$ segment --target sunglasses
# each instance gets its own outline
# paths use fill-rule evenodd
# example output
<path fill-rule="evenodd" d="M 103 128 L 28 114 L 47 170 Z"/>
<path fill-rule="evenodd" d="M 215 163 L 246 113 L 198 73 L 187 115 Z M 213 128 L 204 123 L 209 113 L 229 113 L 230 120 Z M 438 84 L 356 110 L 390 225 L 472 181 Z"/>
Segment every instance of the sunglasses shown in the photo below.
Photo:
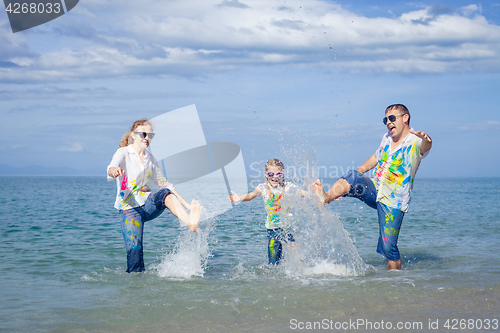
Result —
<path fill-rule="evenodd" d="M 276 172 L 278 173 L 272 172 L 266 172 L 265 174 L 267 178 L 275 178 L 273 177 L 282 178 L 284 176 L 284 172 Z"/>
<path fill-rule="evenodd" d="M 140 132 L 134 132 L 136 131 L 132 132 L 140 136 L 141 139 L 143 139 L 147 136 L 151 139 L 153 139 L 155 135 L 154 133 Z"/>
<path fill-rule="evenodd" d="M 396 115 L 398 116 L 393 115 L 387 116 L 389 117 L 384 117 L 383 120 L 383 124 L 386 125 L 389 119 L 390 122 L 396 122 L 394 121 L 398 118 L 396 117 L 404 116 L 404 114 L 400 114 L 402 115 Z"/>

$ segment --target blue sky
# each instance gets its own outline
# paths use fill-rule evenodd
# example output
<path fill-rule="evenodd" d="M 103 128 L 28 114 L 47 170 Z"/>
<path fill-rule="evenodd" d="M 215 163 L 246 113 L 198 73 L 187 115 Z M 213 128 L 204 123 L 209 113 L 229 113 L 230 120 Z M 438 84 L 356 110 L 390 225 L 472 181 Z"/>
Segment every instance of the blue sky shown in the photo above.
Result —
<path fill-rule="evenodd" d="M 3 128 L 0 134 L 0 164 L 20 166 L 66 167 L 103 174 L 123 134 L 132 121 L 144 117 L 150 118 L 187 105 L 196 104 L 207 140 L 233 142 L 241 146 L 246 165 L 280 156 L 289 163 L 301 156 L 316 156 L 318 165 L 332 171 L 360 165 L 376 150 L 385 131 L 381 121 L 386 106 L 395 103 L 406 104 L 412 115 L 411 126 L 430 134 L 435 143 L 431 153 L 423 162 L 417 177 L 461 177 L 498 175 L 500 135 L 499 91 L 500 85 L 500 2 L 442 1 L 414 2 L 364 1 L 262 1 L 238 0 L 168 1 L 86 0 L 80 2 L 71 12 L 49 23 L 15 34 L 11 32 L 6 13 L 0 12 L 0 112 Z"/>

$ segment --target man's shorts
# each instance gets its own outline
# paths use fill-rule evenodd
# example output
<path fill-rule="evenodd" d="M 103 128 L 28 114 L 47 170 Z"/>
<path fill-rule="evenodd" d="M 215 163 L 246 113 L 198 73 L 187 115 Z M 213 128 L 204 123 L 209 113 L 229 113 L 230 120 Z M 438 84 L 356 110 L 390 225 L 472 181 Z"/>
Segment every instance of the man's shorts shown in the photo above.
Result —
<path fill-rule="evenodd" d="M 377 248 L 377 252 L 389 260 L 396 261 L 400 259 L 400 254 L 397 246 L 397 242 L 404 214 L 401 210 L 390 207 L 376 201 L 377 193 L 375 186 L 372 180 L 355 170 L 351 170 L 342 177 L 351 185 L 351 191 L 345 196 L 358 198 L 372 208 L 377 209 L 379 226 L 379 236 Z"/>
<path fill-rule="evenodd" d="M 295 242 L 293 235 L 290 233 L 285 232 L 281 227 L 276 229 L 267 229 L 268 245 L 268 252 L 269 264 L 274 265 L 278 265 L 282 257 L 282 242 L 286 243 L 291 242 Z"/>

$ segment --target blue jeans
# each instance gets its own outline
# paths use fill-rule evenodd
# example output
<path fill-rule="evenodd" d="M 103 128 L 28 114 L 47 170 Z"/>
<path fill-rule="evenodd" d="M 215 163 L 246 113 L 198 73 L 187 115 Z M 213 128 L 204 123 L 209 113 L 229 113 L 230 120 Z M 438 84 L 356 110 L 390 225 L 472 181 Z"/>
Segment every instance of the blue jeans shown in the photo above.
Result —
<path fill-rule="evenodd" d="M 351 186 L 351 191 L 345 196 L 354 197 L 364 202 L 371 208 L 377 209 L 379 226 L 379 236 L 377 248 L 377 252 L 389 260 L 396 261 L 400 259 L 400 254 L 397 246 L 397 242 L 404 214 L 401 210 L 390 207 L 376 201 L 377 193 L 375 186 L 372 180 L 357 171 L 353 170 L 345 174 L 342 178 L 346 180 Z"/>
<path fill-rule="evenodd" d="M 278 265 L 282 257 L 282 242 L 286 243 L 295 241 L 291 233 L 286 233 L 281 227 L 276 229 L 267 229 L 268 245 L 268 256 L 270 265 Z"/>
<path fill-rule="evenodd" d="M 143 256 L 143 233 L 144 223 L 157 217 L 165 210 L 164 198 L 172 192 L 166 188 L 150 195 L 144 205 L 126 210 L 124 211 L 120 210 L 121 218 L 121 228 L 127 254 L 127 272 L 141 272 L 145 270 Z"/>

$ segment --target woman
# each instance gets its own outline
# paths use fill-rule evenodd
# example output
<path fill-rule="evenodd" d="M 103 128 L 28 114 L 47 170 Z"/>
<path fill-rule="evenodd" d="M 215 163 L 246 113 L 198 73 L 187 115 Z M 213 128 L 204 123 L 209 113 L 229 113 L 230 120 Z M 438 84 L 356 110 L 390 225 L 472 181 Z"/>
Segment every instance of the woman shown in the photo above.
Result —
<path fill-rule="evenodd" d="M 162 173 L 154 156 L 146 150 L 154 136 L 152 125 L 146 118 L 134 122 L 130 130 L 123 136 L 120 147 L 115 153 L 111 162 L 107 168 L 108 180 L 117 179 L 117 195 L 114 207 L 119 210 L 121 217 L 121 228 L 127 253 L 127 273 L 145 271 L 143 257 L 143 229 L 144 223 L 159 216 L 166 207 L 172 214 L 177 217 L 193 232 L 197 230 L 201 213 L 201 207 L 198 201 L 194 200 L 189 204 L 177 193 L 172 184 L 168 182 Z M 147 184 L 152 181 L 161 188 L 158 192 L 153 193 Z M 190 209 L 189 215 L 184 208 Z"/>

